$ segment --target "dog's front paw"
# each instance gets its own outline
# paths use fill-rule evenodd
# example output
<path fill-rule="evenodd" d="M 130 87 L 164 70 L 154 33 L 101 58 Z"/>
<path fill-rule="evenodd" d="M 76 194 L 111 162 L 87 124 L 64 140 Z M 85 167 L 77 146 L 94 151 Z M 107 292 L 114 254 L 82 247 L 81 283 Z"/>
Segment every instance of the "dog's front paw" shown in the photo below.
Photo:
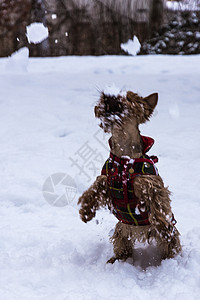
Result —
<path fill-rule="evenodd" d="M 95 213 L 91 211 L 87 211 L 83 208 L 82 207 L 79 211 L 79 214 L 82 221 L 86 223 L 91 220 L 92 220 L 92 219 L 95 215 Z"/>

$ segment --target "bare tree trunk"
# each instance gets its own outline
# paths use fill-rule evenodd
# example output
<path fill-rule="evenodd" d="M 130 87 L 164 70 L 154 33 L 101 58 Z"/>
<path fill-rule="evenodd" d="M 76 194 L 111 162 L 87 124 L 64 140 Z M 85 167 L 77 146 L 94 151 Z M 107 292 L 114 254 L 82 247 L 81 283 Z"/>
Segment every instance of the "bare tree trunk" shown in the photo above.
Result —
<path fill-rule="evenodd" d="M 31 15 L 31 23 L 34 22 L 43 22 L 41 23 L 45 24 L 45 5 L 43 0 L 32 0 Z"/>
<path fill-rule="evenodd" d="M 164 4 L 164 0 L 152 0 L 151 2 L 150 17 L 149 24 L 150 34 L 155 31 L 158 31 L 163 23 Z"/>

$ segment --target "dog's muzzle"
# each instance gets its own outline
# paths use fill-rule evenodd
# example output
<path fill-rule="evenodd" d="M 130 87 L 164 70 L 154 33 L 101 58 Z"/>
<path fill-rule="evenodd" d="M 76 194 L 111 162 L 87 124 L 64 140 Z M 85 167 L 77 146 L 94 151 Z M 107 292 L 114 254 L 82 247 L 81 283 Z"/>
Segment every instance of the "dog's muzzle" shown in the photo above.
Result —
<path fill-rule="evenodd" d="M 123 105 L 122 104 L 116 97 L 110 96 L 105 96 L 104 101 L 105 109 L 105 113 L 108 114 L 118 114 L 122 113 L 123 109 Z"/>

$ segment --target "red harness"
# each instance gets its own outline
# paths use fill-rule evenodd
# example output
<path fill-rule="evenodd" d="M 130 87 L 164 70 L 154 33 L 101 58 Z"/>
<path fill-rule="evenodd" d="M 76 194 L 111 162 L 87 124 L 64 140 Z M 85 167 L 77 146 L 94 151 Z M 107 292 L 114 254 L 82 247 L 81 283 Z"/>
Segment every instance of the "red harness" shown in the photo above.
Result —
<path fill-rule="evenodd" d="M 149 157 L 145 154 L 140 158 L 135 159 L 125 158 L 120 158 L 111 153 L 110 154 L 110 158 L 106 161 L 102 170 L 102 175 L 106 175 L 111 197 L 112 197 L 113 210 L 113 214 L 117 217 L 118 220 L 126 224 L 138 226 L 150 225 L 148 217 L 149 212 L 144 210 L 134 192 L 134 180 L 136 176 L 144 175 L 158 175 L 158 173 L 154 163 L 158 161 L 157 157 L 153 156 Z M 146 137 L 142 137 L 143 142 L 144 146 L 144 154 L 151 148 L 154 143 L 153 139 Z"/>

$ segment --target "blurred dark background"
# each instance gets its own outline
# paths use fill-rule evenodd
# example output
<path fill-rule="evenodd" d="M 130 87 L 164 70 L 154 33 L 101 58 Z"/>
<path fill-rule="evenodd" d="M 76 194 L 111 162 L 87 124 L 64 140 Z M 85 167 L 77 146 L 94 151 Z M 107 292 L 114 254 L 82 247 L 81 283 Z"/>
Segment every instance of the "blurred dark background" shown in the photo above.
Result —
<path fill-rule="evenodd" d="M 14 52 L 23 47 L 28 47 L 30 55 L 36 57 L 72 55 L 116 55 L 121 54 L 128 55 L 120 48 L 121 43 L 125 43 L 135 35 L 138 37 L 142 46 L 140 54 L 158 54 L 162 53 L 175 54 L 193 54 L 200 53 L 200 31 L 199 10 L 195 8 L 199 6 L 199 0 L 194 1 L 190 0 L 190 4 L 194 2 L 196 5 L 194 10 L 192 5 L 186 10 L 182 8 L 183 2 L 179 2 L 176 9 L 170 7 L 165 0 L 54 0 L 0 0 L 0 56 L 3 57 L 9 56 Z M 39 44 L 29 44 L 26 35 L 26 26 L 36 22 L 41 22 L 49 29 L 49 37 Z"/>

